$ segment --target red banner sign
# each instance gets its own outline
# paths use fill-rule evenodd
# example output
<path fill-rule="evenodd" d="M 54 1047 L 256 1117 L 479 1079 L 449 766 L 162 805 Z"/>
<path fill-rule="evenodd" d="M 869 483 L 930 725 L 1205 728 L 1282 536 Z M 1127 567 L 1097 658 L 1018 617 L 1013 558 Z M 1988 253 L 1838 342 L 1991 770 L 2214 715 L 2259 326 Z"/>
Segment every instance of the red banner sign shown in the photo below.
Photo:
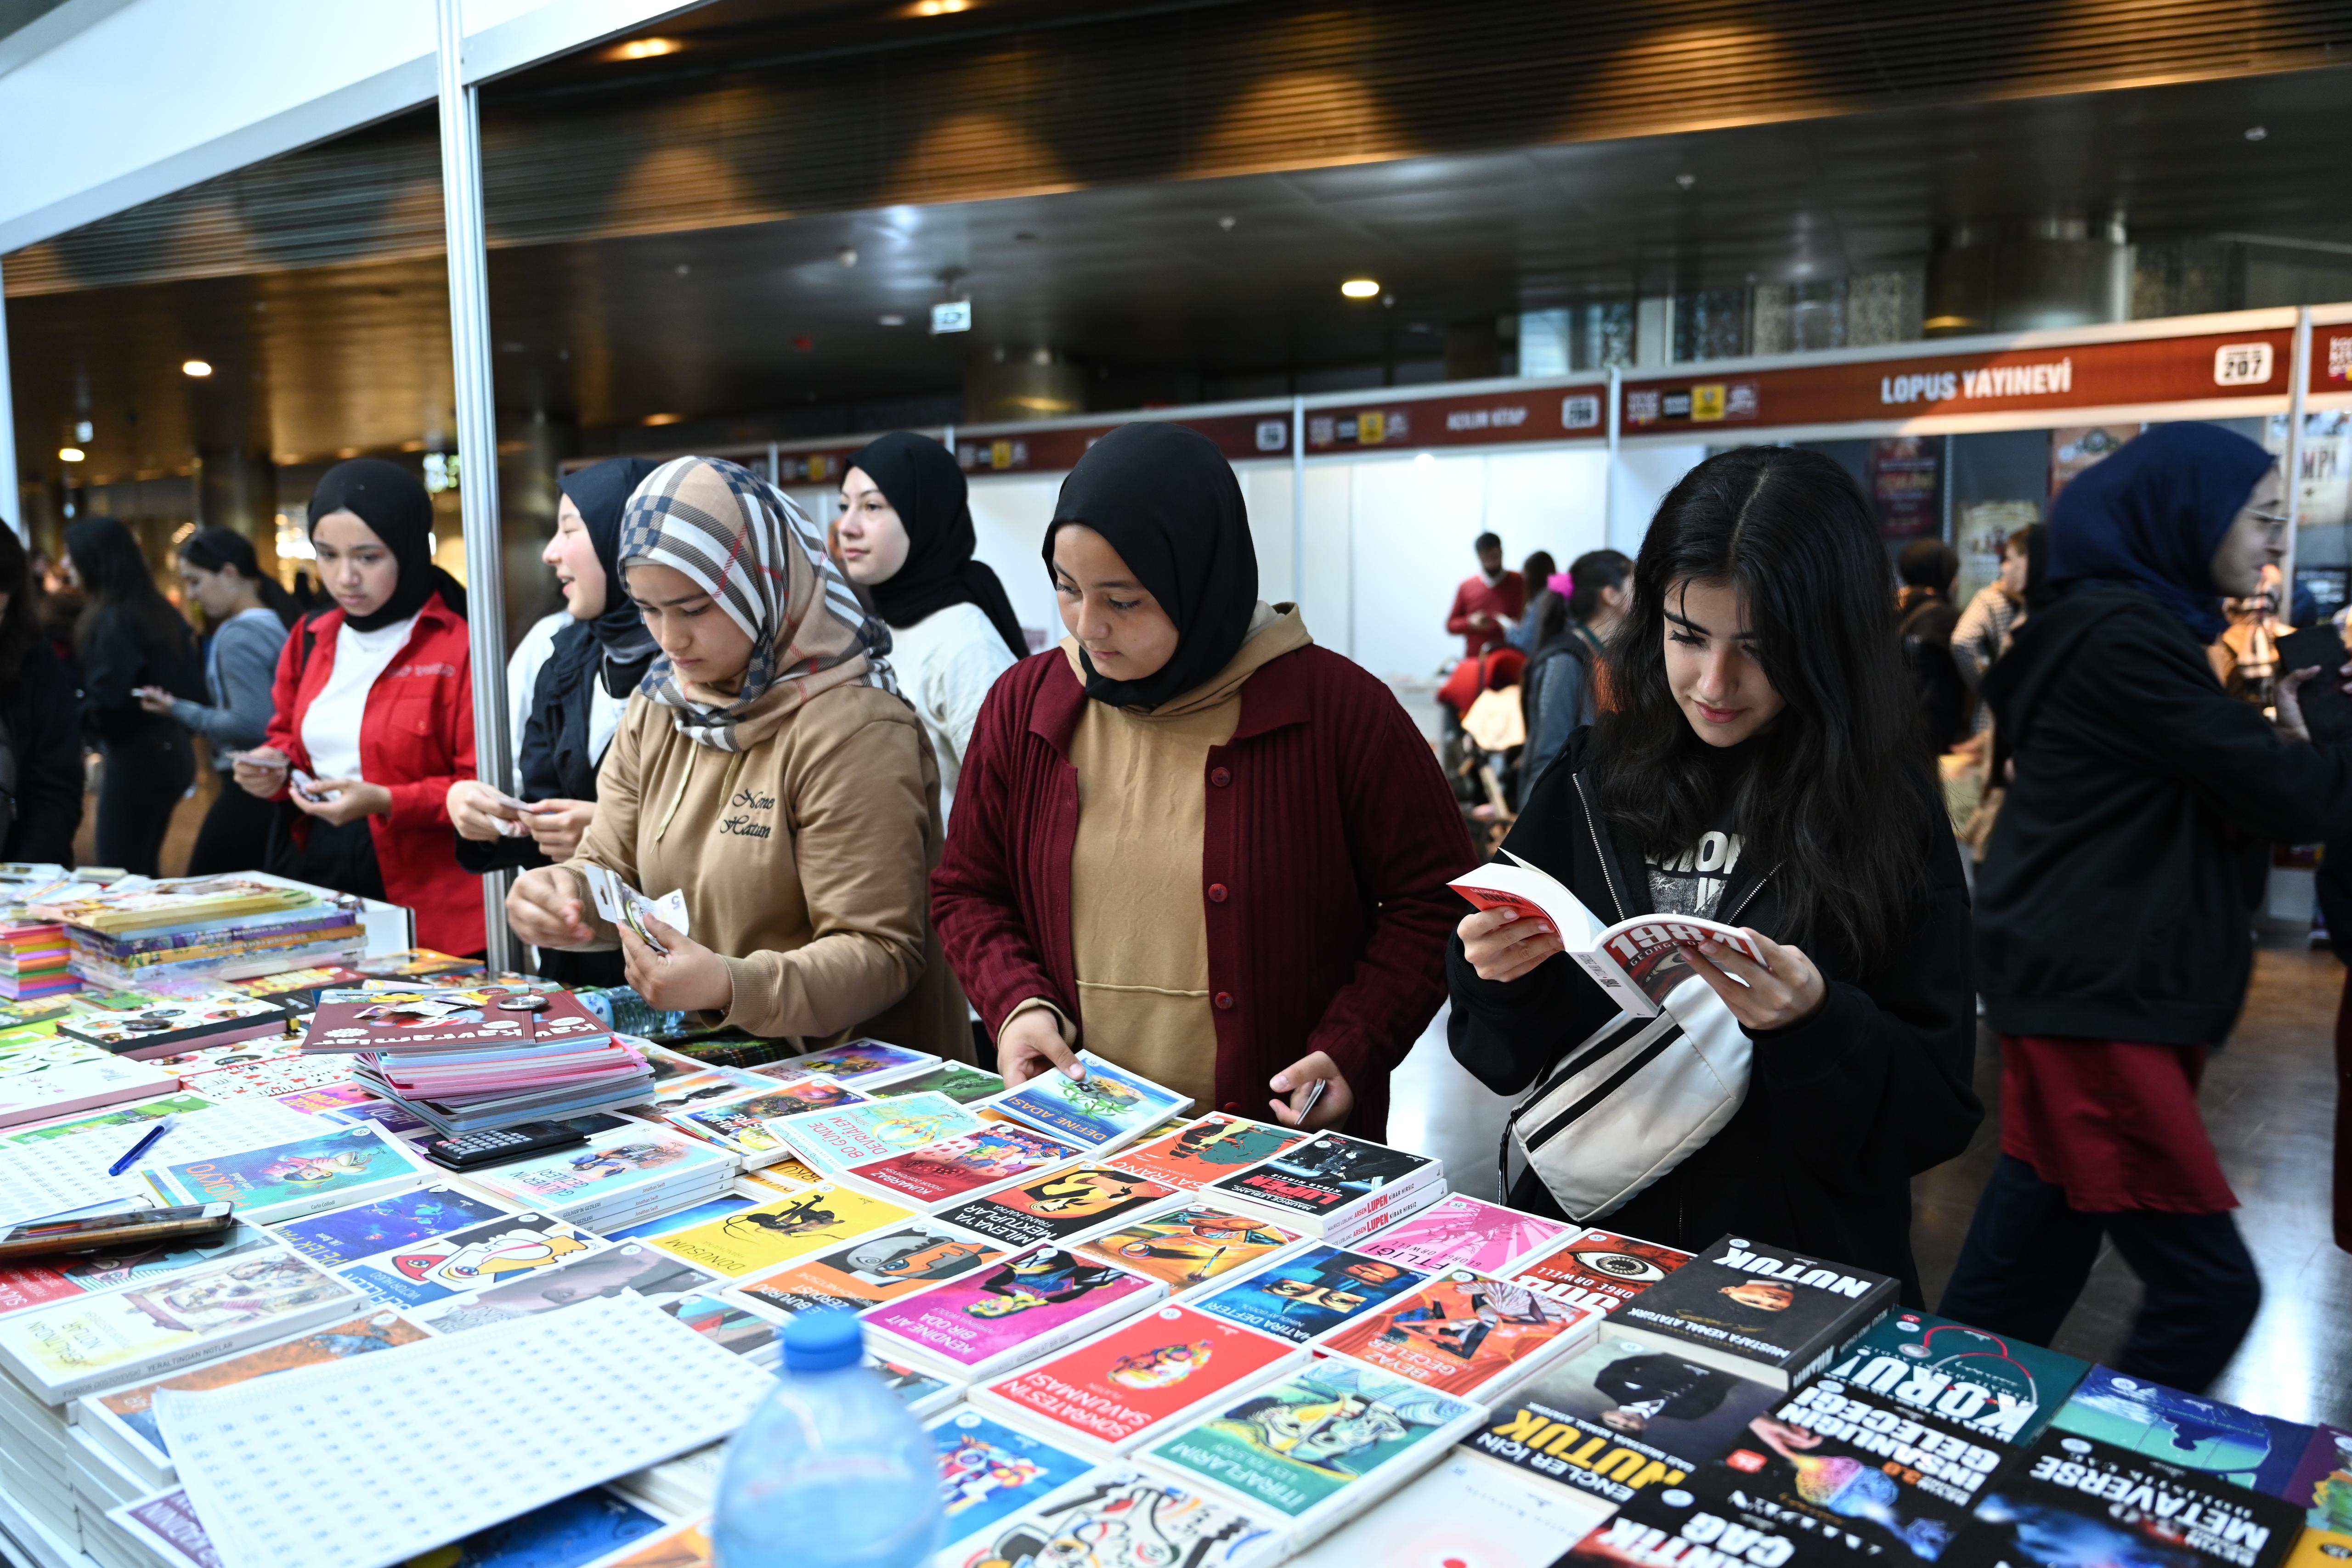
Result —
<path fill-rule="evenodd" d="M 2352 390 L 2352 323 L 2339 326 L 2315 326 L 2312 336 L 2309 391 L 2315 393 L 2340 393 Z"/>
<path fill-rule="evenodd" d="M 1606 435 L 1605 386 L 1533 388 L 1466 396 L 1384 400 L 1369 397 L 1357 409 L 1312 409 L 1307 415 L 1307 449 L 1309 454 L 1394 447 L 1412 448 L 1547 442 Z"/>
<path fill-rule="evenodd" d="M 1000 432 L 984 428 L 957 432 L 956 454 L 961 465 L 971 474 L 1068 471 L 1094 443 L 1118 427 L 1122 421 L 1095 425 L 1040 428 L 1029 426 L 1008 427 Z M 1176 418 L 1176 422 L 1212 439 L 1230 462 L 1289 455 L 1292 422 L 1287 412 L 1271 411 L 1265 413 Z"/>

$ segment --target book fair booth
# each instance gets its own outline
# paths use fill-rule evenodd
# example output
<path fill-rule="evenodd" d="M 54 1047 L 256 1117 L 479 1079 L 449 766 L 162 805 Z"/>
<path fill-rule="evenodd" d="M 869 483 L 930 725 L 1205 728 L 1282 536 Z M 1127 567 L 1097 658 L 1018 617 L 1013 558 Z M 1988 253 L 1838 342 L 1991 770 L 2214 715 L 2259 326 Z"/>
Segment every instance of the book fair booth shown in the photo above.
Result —
<path fill-rule="evenodd" d="M 940 1502 L 935 1562 L 961 1568 L 1581 1565 L 2338 1568 L 2352 1563 L 2352 1433 L 2215 1403 L 1905 1307 L 1891 1278 L 1733 1235 L 1695 1251 L 1500 1207 L 1424 1152 L 1243 1119 L 1098 1060 L 1023 1084 L 881 1040 L 810 1051 L 701 1026 L 621 989 L 580 990 L 416 947 L 403 911 L 257 873 L 162 883 L 14 864 L 0 882 L 0 1555 L 46 1568 L 708 1564 L 729 1439 L 777 1384 L 782 1340 L 814 1313 L 857 1313 L 870 1365 L 928 1435 Z M 1267 597 L 1298 600 L 1315 636 L 1383 675 L 1424 679 L 1446 660 L 1443 596 L 1488 528 L 1517 554 L 1635 547 L 1658 496 L 1707 451 L 1754 441 L 1818 444 L 1862 479 L 1891 545 L 1937 537 L 1982 558 L 2072 475 L 2148 422 L 2220 419 L 2270 443 L 2296 476 L 2297 581 L 2343 602 L 2352 308 L 2257 312 L 1821 354 L 1150 411 L 1209 434 L 1241 473 Z M 982 546 L 1040 647 L 1055 623 L 1035 544 L 1061 475 L 1115 417 L 941 430 L 970 475 Z M 741 450 L 822 518 L 856 439 Z"/>

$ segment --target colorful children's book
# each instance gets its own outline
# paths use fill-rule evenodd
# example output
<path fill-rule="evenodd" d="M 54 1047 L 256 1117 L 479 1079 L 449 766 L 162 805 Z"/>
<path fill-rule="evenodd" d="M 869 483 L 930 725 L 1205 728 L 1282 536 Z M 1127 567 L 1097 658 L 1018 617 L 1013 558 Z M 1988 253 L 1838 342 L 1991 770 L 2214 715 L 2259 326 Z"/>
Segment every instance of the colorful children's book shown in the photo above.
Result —
<path fill-rule="evenodd" d="M 1012 1254 L 992 1265 L 874 1308 L 865 1315 L 875 1354 L 941 1364 L 976 1381 L 1044 1355 L 1152 1304 L 1165 1293 L 1163 1285 L 1048 1244 Z"/>
<path fill-rule="evenodd" d="M 587 1145 L 467 1174 L 467 1182 L 525 1207 L 566 1208 L 589 1201 L 618 1197 L 688 1173 L 708 1169 L 717 1178 L 735 1164 L 731 1155 L 674 1132 L 641 1124 L 613 1129 L 592 1136 Z"/>
<path fill-rule="evenodd" d="M 1545 1253 L 1503 1272 L 1510 1281 L 1570 1304 L 1586 1306 L 1613 1313 L 1623 1303 L 1689 1260 L 1691 1253 L 1592 1228 L 1574 1235 Z"/>
<path fill-rule="evenodd" d="M 1226 1399 L 1211 1413 L 1145 1447 L 1141 1456 L 1290 1521 L 1292 1545 L 1305 1545 L 1434 1464 L 1481 1420 L 1482 1407 L 1369 1367 L 1332 1358 L 1308 1364 L 1273 1384 Z"/>
<path fill-rule="evenodd" d="M 1176 1190 L 1111 1166 L 1083 1165 L 1062 1167 L 945 1210 L 941 1216 L 952 1223 L 1016 1247 L 1044 1240 L 1065 1240 L 1096 1230 L 1177 1196 Z"/>
<path fill-rule="evenodd" d="M 1880 1321 L 1845 1349 L 1826 1375 L 1856 1389 L 1948 1423 L 1973 1436 L 2003 1444 L 2021 1445 L 2035 1437 L 2089 1371 L 2089 1363 L 1920 1312 L 1899 1311 Z"/>
<path fill-rule="evenodd" d="M 352 960 L 349 966 L 364 977 L 460 977 L 482 976 L 484 966 L 479 962 L 424 948 L 408 948 L 389 953 L 372 955 Z"/>
<path fill-rule="evenodd" d="M 859 1312 L 968 1272 L 1004 1257 L 1005 1249 L 938 1220 L 919 1217 L 886 1227 L 825 1252 L 803 1259 L 772 1272 L 738 1282 L 739 1294 L 769 1308 L 787 1313 L 829 1309 Z"/>
<path fill-rule="evenodd" d="M 1612 1314 L 1614 1329 L 1780 1388 L 1792 1387 L 1827 1367 L 1839 1351 L 1894 1307 L 1898 1285 L 1892 1278 L 1727 1235 Z"/>
<path fill-rule="evenodd" d="M 1767 1386 L 1711 1365 L 1615 1336 L 1604 1323 L 1598 1342 L 1546 1369 L 1495 1405 L 1489 1421 L 1465 1446 L 1592 1500 L 1595 1508 L 1620 1506 L 1654 1487 L 1675 1486 L 1748 1437 L 1748 1422 L 1768 1411 L 1781 1396 Z"/>
<path fill-rule="evenodd" d="M 1181 1292 L 1220 1278 L 1247 1270 L 1304 1243 L 1304 1236 L 1269 1221 L 1197 1201 L 1139 1218 L 1075 1245 L 1078 1251 L 1167 1282 L 1171 1292 Z"/>
<path fill-rule="evenodd" d="M 2315 1433 L 2313 1427 L 2213 1401 L 2095 1365 L 2051 1420 L 2053 1427 L 2191 1470 L 2204 1472 L 2271 1495 L 2284 1497 Z"/>
<path fill-rule="evenodd" d="M 775 1124 L 776 1130 L 806 1164 L 829 1176 L 837 1176 L 853 1166 L 887 1158 L 959 1134 L 979 1131 L 989 1125 L 980 1116 L 942 1094 L 918 1094 L 828 1111 L 812 1112 Z"/>
<path fill-rule="evenodd" d="M 753 1090 L 731 1089 L 726 1094 L 682 1104 L 663 1113 L 667 1120 L 678 1130 L 730 1150 L 742 1158 L 747 1169 L 793 1158 L 793 1152 L 776 1130 L 776 1124 L 787 1117 L 866 1103 L 866 1097 L 837 1082 L 824 1078 L 809 1078 Z"/>
<path fill-rule="evenodd" d="M 1184 1422 L 1233 1392 L 1277 1378 L 1306 1359 L 1306 1351 L 1253 1331 L 1171 1304 L 1146 1311 L 1071 1348 L 973 1387 L 970 1396 L 974 1404 L 1003 1409 L 1016 1419 L 1040 1421 L 1083 1442 L 1121 1453 Z"/>
<path fill-rule="evenodd" d="M 1317 1347 L 1466 1398 L 1477 1398 L 1522 1381 L 1535 1370 L 1589 1341 L 1602 1317 L 1591 1309 L 1573 1307 L 1473 1270 L 1446 1269 L 1416 1290 L 1326 1334 Z"/>
<path fill-rule="evenodd" d="M 2352 1539 L 2352 1431 L 2321 1423 L 2283 1494 L 2290 1503 L 2306 1510 L 2307 1530 Z"/>
<path fill-rule="evenodd" d="M 1306 1552 L 1287 1560 L 1292 1568 L 1522 1568 L 1556 1562 L 1609 1515 L 1607 1506 L 1482 1457 L 1465 1446 Z"/>
<path fill-rule="evenodd" d="M 1060 1496 L 1027 1510 L 981 1540 L 939 1558 L 949 1568 L 993 1568 L 1066 1562 L 1096 1564 L 1169 1564 L 1172 1568 L 1246 1568 L 1277 1560 L 1281 1537 L 1267 1522 L 1224 1500 L 1132 1466 L 1108 1466 L 1092 1472 Z"/>
<path fill-rule="evenodd" d="M 658 1236 L 652 1244 L 730 1279 L 760 1273 L 911 1218 L 908 1209 L 843 1184 L 828 1183 L 795 1195 L 751 1206 L 700 1226 Z"/>
<path fill-rule="evenodd" d="M 1501 1276 L 1514 1265 L 1576 1231 L 1572 1225 L 1500 1207 L 1463 1194 L 1454 1194 L 1355 1245 L 1367 1255 L 1392 1260 L 1423 1271 L 1457 1267 Z"/>
<path fill-rule="evenodd" d="M 552 1051 L 566 1044 L 590 1046 L 610 1039 L 611 1027 L 564 991 L 488 985 L 471 988 L 386 993 L 355 990 L 328 990 L 321 994 L 304 1042 L 305 1052 L 394 1052 L 404 1057 L 539 1047 Z"/>
<path fill-rule="evenodd" d="M 978 1409 L 958 1406 L 926 1425 L 938 1454 L 940 1493 L 945 1517 L 945 1539 L 953 1546 L 977 1545 L 988 1540 L 997 1525 L 1024 1510 L 1081 1479 L 1096 1463 L 1092 1458 L 995 1419 Z M 941 1552 L 939 1562 L 958 1561 L 949 1551 Z"/>
<path fill-rule="evenodd" d="M 273 1226 L 275 1232 L 299 1252 L 331 1269 L 509 1215 L 509 1209 L 472 1193 L 437 1183 L 339 1207 Z"/>
<path fill-rule="evenodd" d="M 1221 1113 L 1213 1113 L 1167 1134 L 1141 1140 L 1119 1154 L 1120 1166 L 1176 1186 L 1193 1189 L 1276 1155 L 1306 1141 L 1307 1134 Z"/>
<path fill-rule="evenodd" d="M 2292 1503 L 2230 1482 L 2211 1469 L 2189 1468 L 2069 1433 L 2053 1425 L 1987 1488 L 1971 1523 L 1937 1560 L 1950 1568 L 1995 1568 L 1999 1564 L 2115 1564 L 2140 1568 L 2278 1568 L 2294 1548 L 2305 1520 Z M 1872 1468 L 1859 1480 L 1885 1473 Z"/>
<path fill-rule="evenodd" d="M 1328 1131 L 1244 1170 L 1218 1178 L 1202 1190 L 1219 1198 L 1272 1217 L 1328 1241 L 1346 1245 L 1404 1218 L 1444 1195 L 1439 1161 Z"/>
<path fill-rule="evenodd" d="M 157 1164 L 143 1167 L 166 1204 L 234 1203 L 240 1217 L 255 1223 L 274 1223 L 397 1190 L 423 1179 L 427 1170 L 405 1145 L 371 1125 L 329 1127 L 310 1137 L 251 1150 L 177 1162 L 170 1160 L 169 1134 L 157 1148 Z"/>
<path fill-rule="evenodd" d="M 871 1094 L 877 1098 L 892 1098 L 918 1092 L 940 1092 L 967 1106 L 1003 1093 L 1007 1086 L 1001 1075 L 970 1063 L 950 1061 L 929 1070 L 904 1077 L 872 1081 Z"/>
<path fill-rule="evenodd" d="M 551 1268 L 595 1250 L 606 1244 L 596 1235 L 540 1212 L 506 1213 L 445 1233 L 394 1247 L 337 1268 L 334 1272 L 378 1303 L 400 1306 L 419 1306 Z"/>
<path fill-rule="evenodd" d="M 1324 1244 L 1293 1257 L 1286 1258 L 1189 1302 L 1202 1311 L 1242 1323 L 1297 1344 L 1307 1343 L 1419 1287 L 1426 1277 L 1402 1265 Z"/>
<path fill-rule="evenodd" d="M 1079 1159 L 1085 1152 L 1074 1145 L 1023 1125 L 1009 1123 L 986 1126 L 901 1154 L 848 1166 L 847 1177 L 926 1207 L 966 1198 L 982 1190 Z"/>
<path fill-rule="evenodd" d="M 623 1242 L 591 1251 L 554 1267 L 416 1309 L 413 1315 L 436 1335 L 458 1333 L 566 1309 L 590 1301 L 635 1295 L 658 1307 L 713 1294 L 721 1283 L 709 1273 L 644 1243 Z"/>
<path fill-rule="evenodd" d="M 1086 1075 L 1077 1079 L 1056 1068 L 989 1102 L 990 1105 L 1029 1124 L 1101 1154 L 1128 1143 L 1166 1117 L 1189 1110 L 1191 1099 L 1110 1063 L 1091 1051 L 1077 1053 Z"/>
<path fill-rule="evenodd" d="M 814 1075 L 831 1078 L 866 1089 L 872 1085 L 894 1081 L 938 1068 L 943 1060 L 933 1054 L 877 1040 L 863 1040 L 780 1061 L 754 1071 L 765 1076 L 786 1080 Z"/>

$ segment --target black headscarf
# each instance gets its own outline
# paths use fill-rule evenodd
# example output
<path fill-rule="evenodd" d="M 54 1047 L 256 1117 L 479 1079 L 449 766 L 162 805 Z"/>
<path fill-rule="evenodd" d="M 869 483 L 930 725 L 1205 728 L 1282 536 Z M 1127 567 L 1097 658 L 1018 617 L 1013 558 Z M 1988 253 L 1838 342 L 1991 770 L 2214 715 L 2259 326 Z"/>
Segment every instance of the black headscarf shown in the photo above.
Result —
<path fill-rule="evenodd" d="M 628 497 L 658 464 L 637 456 L 608 460 L 562 476 L 558 486 L 580 512 L 593 551 L 606 577 L 605 608 L 588 626 L 601 651 L 607 690 L 619 696 L 634 687 L 658 650 L 622 579 L 618 550 L 622 519 Z"/>
<path fill-rule="evenodd" d="M 467 614 L 465 588 L 432 561 L 429 545 L 433 520 L 432 502 L 419 479 L 401 465 L 381 458 L 357 458 L 338 464 L 323 476 L 312 494 L 308 522 L 313 536 L 320 519 L 339 511 L 349 511 L 360 517 L 393 553 L 400 571 L 394 591 L 377 611 L 363 616 L 346 615 L 346 624 L 363 632 L 398 622 L 416 613 L 437 589 L 446 608 L 462 619 Z"/>
<path fill-rule="evenodd" d="M 1099 674 L 1080 650 L 1088 696 L 1119 707 L 1156 707 L 1208 682 L 1230 663 L 1244 643 L 1258 599 L 1257 569 L 1243 497 L 1234 474 L 1214 444 L 1191 428 L 1167 423 L 1137 423 L 1120 426 L 1088 449 L 1064 482 L 1043 550 L 1052 570 L 1054 536 L 1065 523 L 1081 523 L 1101 534 L 1176 625 L 1180 643 L 1166 666 L 1135 681 L 1113 681 Z"/>
<path fill-rule="evenodd" d="M 965 477 L 953 455 L 939 443 L 917 434 L 902 432 L 881 436 L 849 457 L 845 467 L 861 470 L 879 487 L 899 517 L 909 541 L 909 551 L 900 569 L 887 580 L 864 586 L 887 625 L 907 628 L 956 602 L 971 602 L 982 611 L 1017 660 L 1029 654 L 1025 637 L 1000 580 L 989 566 L 972 559 L 976 542 Z"/>
<path fill-rule="evenodd" d="M 2207 644 L 2220 638 L 2227 624 L 2210 570 L 2211 559 L 2257 486 L 2277 461 L 2261 444 L 2220 426 L 2192 422 L 2154 425 L 2068 484 L 2052 507 L 2047 560 L 2049 584 L 2063 593 L 2072 582 L 2100 579 L 2126 584 L 2155 599 Z"/>

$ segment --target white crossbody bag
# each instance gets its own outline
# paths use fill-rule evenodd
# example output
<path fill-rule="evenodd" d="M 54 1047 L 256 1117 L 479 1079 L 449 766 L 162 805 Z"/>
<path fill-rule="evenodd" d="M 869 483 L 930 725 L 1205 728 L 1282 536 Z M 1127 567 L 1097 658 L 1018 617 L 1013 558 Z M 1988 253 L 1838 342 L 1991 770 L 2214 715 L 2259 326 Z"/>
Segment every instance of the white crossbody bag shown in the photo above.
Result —
<path fill-rule="evenodd" d="M 1664 1176 L 1719 1132 L 1742 1105 L 1750 1081 L 1752 1040 L 1706 980 L 1694 975 L 1667 994 L 1659 1015 L 1646 1019 L 1621 1013 L 1562 1056 L 1512 1112 L 1505 1127 L 1497 1179 L 1507 1198 L 1514 1147 L 1570 1218 L 1585 1223 L 1610 1214 Z M 1579 800 L 1605 876 L 1610 873 L 1581 775 L 1575 779 Z M 1626 915 L 1612 875 L 1609 878 L 1619 920 Z"/>

